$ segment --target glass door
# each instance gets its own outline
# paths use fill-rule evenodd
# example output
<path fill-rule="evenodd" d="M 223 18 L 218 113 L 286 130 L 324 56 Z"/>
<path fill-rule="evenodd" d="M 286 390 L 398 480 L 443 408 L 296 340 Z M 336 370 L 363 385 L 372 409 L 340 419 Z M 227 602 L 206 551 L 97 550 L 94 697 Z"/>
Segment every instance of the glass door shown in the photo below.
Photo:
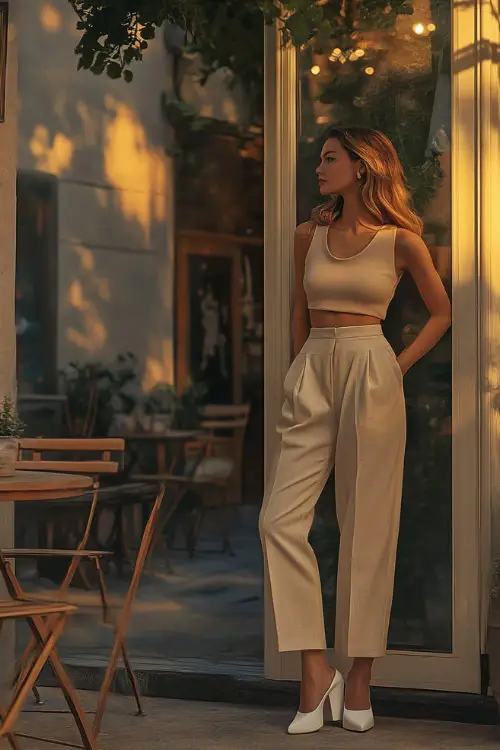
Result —
<path fill-rule="evenodd" d="M 322 136 L 330 125 L 356 124 L 379 128 L 391 138 L 402 160 L 418 211 L 424 220 L 424 237 L 439 273 L 453 301 L 454 327 L 430 354 L 405 377 L 408 429 L 403 504 L 394 596 L 387 657 L 376 662 L 375 683 L 382 685 L 449 690 L 480 690 L 480 619 L 478 529 L 479 505 L 476 374 L 477 352 L 475 205 L 475 99 L 474 60 L 463 53 L 474 46 L 474 7 L 445 0 L 416 0 L 413 15 L 406 15 L 401 4 L 362 2 L 343 3 L 335 37 L 321 50 L 309 45 L 296 54 L 295 99 L 290 95 L 277 139 L 284 138 L 294 116 L 298 160 L 289 167 L 296 184 L 296 224 L 309 219 L 311 208 L 320 200 L 315 176 Z M 311 536 L 320 567 L 327 637 L 333 647 L 337 558 L 339 535 L 335 514 L 335 491 L 333 477 L 320 499 Z M 411 279 L 403 278 L 385 324 L 385 334 L 397 352 L 407 346 L 425 323 L 426 311 Z M 270 636 L 266 656 L 267 674 L 285 678 L 298 677 L 298 655 L 276 655 Z M 278 59 L 295 52 L 277 49 Z M 273 338 L 272 321 L 265 333 Z M 289 235 L 282 226 L 282 239 Z"/>

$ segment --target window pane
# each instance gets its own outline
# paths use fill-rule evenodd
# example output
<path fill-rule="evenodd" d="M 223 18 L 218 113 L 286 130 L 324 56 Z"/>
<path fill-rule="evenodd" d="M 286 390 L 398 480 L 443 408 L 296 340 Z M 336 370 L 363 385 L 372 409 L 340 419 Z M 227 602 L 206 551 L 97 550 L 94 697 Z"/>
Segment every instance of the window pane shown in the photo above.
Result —
<path fill-rule="evenodd" d="M 415 205 L 425 222 L 424 236 L 439 274 L 451 295 L 450 66 L 450 30 L 449 3 L 425 0 L 415 3 L 413 16 L 399 14 L 395 5 L 362 1 L 344 4 L 345 15 L 339 17 L 339 31 L 323 52 L 307 47 L 299 53 L 300 84 L 299 159 L 297 186 L 299 223 L 308 219 L 312 207 L 320 201 L 315 172 L 324 134 L 329 125 L 364 125 L 384 131 L 396 146 L 413 193 Z M 449 333 L 434 350 L 405 376 L 408 428 L 403 504 L 395 589 L 389 640 L 389 648 L 446 652 L 452 650 L 452 624 L 451 379 L 451 337 Z M 319 504 L 311 539 L 318 556 L 322 575 L 327 633 L 333 646 L 338 530 L 334 510 L 334 485 L 330 481 Z M 397 353 L 409 344 L 426 322 L 427 312 L 411 279 L 405 277 L 401 282 L 384 326 L 385 334 Z"/>

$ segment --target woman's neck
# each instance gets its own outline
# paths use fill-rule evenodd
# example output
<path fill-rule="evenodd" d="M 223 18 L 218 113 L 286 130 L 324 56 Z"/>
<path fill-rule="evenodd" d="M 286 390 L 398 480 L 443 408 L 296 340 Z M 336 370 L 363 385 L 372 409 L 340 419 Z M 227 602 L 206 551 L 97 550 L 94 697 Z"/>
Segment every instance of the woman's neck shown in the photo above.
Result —
<path fill-rule="evenodd" d="M 348 194 L 343 196 L 343 203 L 341 215 L 335 222 L 339 228 L 356 233 L 360 226 L 370 228 L 376 228 L 381 226 L 380 221 L 366 207 L 361 197 L 359 190 L 357 188 L 355 194 Z"/>

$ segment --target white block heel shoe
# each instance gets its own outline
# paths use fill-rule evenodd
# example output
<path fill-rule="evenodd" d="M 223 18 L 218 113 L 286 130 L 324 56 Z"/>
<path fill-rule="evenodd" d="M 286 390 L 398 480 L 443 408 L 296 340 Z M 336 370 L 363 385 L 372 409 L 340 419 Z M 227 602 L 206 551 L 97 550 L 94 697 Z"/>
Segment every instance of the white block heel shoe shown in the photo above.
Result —
<path fill-rule="evenodd" d="M 333 721 L 341 721 L 344 702 L 344 680 L 340 672 L 336 671 L 331 684 L 321 700 L 317 708 L 313 711 L 305 713 L 298 711 L 294 719 L 288 727 L 288 734 L 304 734 L 318 731 L 323 727 L 324 722 L 325 703 L 328 699 Z"/>
<path fill-rule="evenodd" d="M 354 732 L 366 732 L 374 727 L 374 718 L 372 709 L 362 710 L 349 710 L 344 707 L 342 723 L 344 729 Z"/>

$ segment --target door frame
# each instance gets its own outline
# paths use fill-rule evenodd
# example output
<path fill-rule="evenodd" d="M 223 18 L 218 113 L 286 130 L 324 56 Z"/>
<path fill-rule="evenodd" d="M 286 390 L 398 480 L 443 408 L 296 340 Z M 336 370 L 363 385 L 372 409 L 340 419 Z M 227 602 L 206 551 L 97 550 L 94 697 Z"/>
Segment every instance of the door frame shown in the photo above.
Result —
<path fill-rule="evenodd" d="M 500 259 L 493 260 L 492 216 L 499 197 L 490 165 L 486 176 L 483 166 L 497 152 L 492 143 L 492 124 L 498 121 L 498 68 L 484 50 L 492 49 L 494 16 L 485 0 L 477 0 L 470 6 L 454 0 L 452 19 L 452 215 L 453 309 L 452 349 L 453 353 L 453 479 L 453 654 L 392 651 L 374 665 L 374 684 L 418 689 L 481 692 L 480 652 L 484 641 L 489 559 L 490 496 L 491 472 L 481 484 L 479 468 L 493 452 L 484 448 L 500 435 L 500 417 L 492 425 L 491 404 L 480 385 L 491 360 L 491 348 L 484 348 L 485 330 L 492 342 L 491 306 L 500 307 L 500 271 L 495 285 L 491 279 Z M 277 447 L 276 425 L 282 400 L 282 384 L 290 362 L 291 298 L 293 279 L 293 237 L 296 221 L 296 176 L 298 89 L 296 49 L 282 45 L 276 26 L 265 31 L 265 344 L 264 348 L 265 470 L 268 476 Z M 300 654 L 278 652 L 267 580 L 265 584 L 265 674 L 269 679 L 300 679 Z M 495 317 L 496 341 L 500 340 L 500 309 Z M 489 293 L 486 301 L 483 286 L 488 280 Z M 331 657 L 342 670 L 348 665 Z"/>

